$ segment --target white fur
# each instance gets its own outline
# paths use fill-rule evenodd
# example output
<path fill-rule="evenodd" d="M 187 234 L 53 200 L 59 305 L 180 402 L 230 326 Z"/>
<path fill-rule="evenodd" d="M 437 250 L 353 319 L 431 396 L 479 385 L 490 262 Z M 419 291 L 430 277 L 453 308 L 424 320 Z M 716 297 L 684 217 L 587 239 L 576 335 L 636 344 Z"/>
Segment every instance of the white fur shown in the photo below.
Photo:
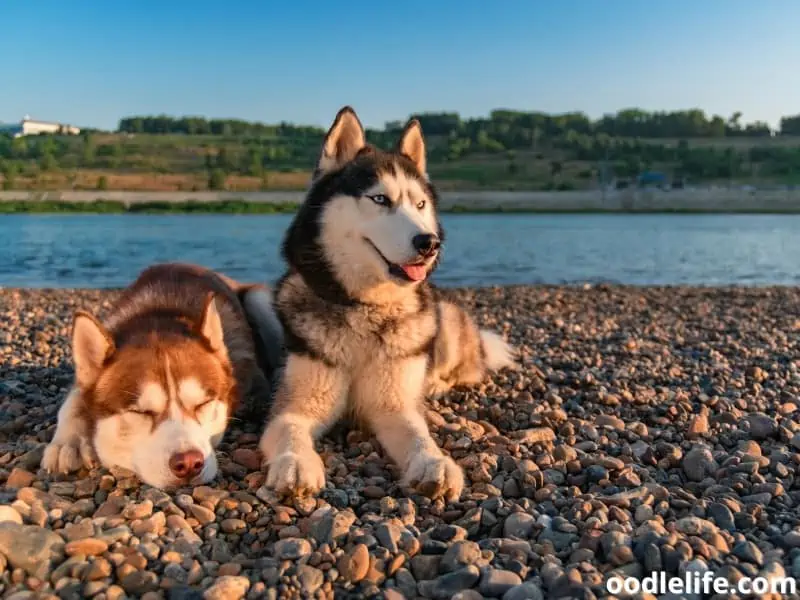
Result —
<path fill-rule="evenodd" d="M 393 349 L 391 343 L 372 342 L 358 347 L 348 345 L 342 349 L 342 358 L 347 360 L 350 368 L 346 370 L 330 368 L 319 362 L 300 355 L 290 355 L 276 400 L 284 406 L 268 424 L 259 444 L 269 469 L 266 484 L 280 492 L 318 491 L 325 483 L 324 466 L 313 444 L 343 413 L 346 407 L 369 423 L 379 441 L 394 461 L 404 469 L 406 483 L 416 485 L 452 500 L 459 496 L 463 488 L 463 475 L 461 469 L 437 447 L 419 410 L 424 390 L 427 358 L 423 356 L 397 361 L 390 353 Z M 337 356 L 335 348 L 329 346 L 333 356 Z"/>
<path fill-rule="evenodd" d="M 513 347 L 498 334 L 492 331 L 486 330 L 480 330 L 481 342 L 485 352 L 487 368 L 492 371 L 500 370 L 505 368 L 515 370 L 519 368 L 519 364 L 516 361 L 516 353 Z"/>
<path fill-rule="evenodd" d="M 192 483 L 207 483 L 216 476 L 218 466 L 214 450 L 222 438 L 227 424 L 227 407 L 218 398 L 197 409 L 208 398 L 197 379 L 190 377 L 175 384 L 170 382 L 168 391 L 153 382 L 144 383 L 136 402 L 131 407 L 137 411 L 149 411 L 168 416 L 153 429 L 151 416 L 130 411 L 99 419 L 95 425 L 94 437 L 90 441 L 88 423 L 79 413 L 80 392 L 74 387 L 59 410 L 56 432 L 50 444 L 46 447 L 41 464 L 48 472 L 70 473 L 84 467 L 93 468 L 99 459 L 102 464 L 120 466 L 136 473 L 141 480 L 152 486 L 164 488 L 174 485 L 177 481 L 169 468 L 169 460 L 174 454 L 194 449 L 200 451 L 204 458 L 204 468 Z M 189 415 L 195 410 L 197 419 Z"/>
<path fill-rule="evenodd" d="M 279 395 L 290 389 L 304 402 L 303 410 L 289 410 L 281 413 L 271 420 L 261 438 L 259 445 L 268 468 L 267 485 L 281 492 L 296 490 L 316 491 L 322 488 L 325 482 L 324 464 L 314 448 L 314 440 L 318 438 L 341 417 L 345 410 L 347 383 L 343 373 L 321 366 L 317 369 L 316 362 L 304 357 L 296 356 L 289 360 L 284 371 Z"/>
<path fill-rule="evenodd" d="M 398 264 L 405 264 L 418 259 L 418 255 L 412 244 L 412 240 L 417 234 L 436 233 L 437 223 L 432 203 L 418 181 L 400 171 L 391 176 L 384 175 L 374 188 L 367 191 L 366 196 L 385 194 L 396 204 L 392 211 L 376 205 L 367 198 L 362 198 L 358 203 L 359 213 L 358 220 L 350 224 L 360 228 L 363 235 L 372 241 L 389 261 Z M 425 201 L 423 208 L 418 208 L 418 203 Z"/>
<path fill-rule="evenodd" d="M 416 357 L 392 364 L 389 368 L 379 369 L 374 366 L 359 373 L 353 392 L 354 409 L 365 415 L 385 451 L 404 471 L 404 484 L 432 490 L 434 495 L 443 495 L 452 500 L 459 496 L 463 488 L 463 473 L 451 458 L 442 453 L 431 436 L 424 418 L 419 409 L 424 390 L 427 362 L 426 357 Z"/>
<path fill-rule="evenodd" d="M 330 262 L 338 279 L 350 293 L 355 294 L 390 281 L 386 264 L 376 251 L 376 247 L 387 261 L 400 265 L 418 261 L 419 255 L 412 242 L 415 235 L 437 233 L 437 226 L 434 208 L 418 181 L 399 173 L 395 175 L 384 175 L 379 183 L 358 199 L 348 196 L 340 196 L 333 199 L 327 204 L 322 220 L 321 241 L 330 257 Z M 374 203 L 369 197 L 377 194 L 386 194 L 396 205 L 391 209 Z M 418 206 L 423 200 L 425 204 L 420 210 Z M 400 284 L 390 282 L 395 288 Z M 435 261 L 432 256 L 427 263 Z"/>
<path fill-rule="evenodd" d="M 178 383 L 178 395 L 182 404 L 188 408 L 193 408 L 201 404 L 207 399 L 205 391 L 198 380 L 193 377 L 189 377 Z"/>
<path fill-rule="evenodd" d="M 362 223 L 361 233 L 377 247 L 386 259 L 393 263 L 401 265 L 418 260 L 417 252 L 412 245 L 412 240 L 416 235 L 424 233 L 434 233 L 422 224 L 420 215 L 413 213 L 404 202 L 390 212 L 386 209 L 376 206 L 383 214 L 374 215 L 370 220 Z M 370 203 L 374 204 L 370 199 L 360 201 L 359 205 Z M 361 212 L 370 212 L 365 207 Z M 373 248 L 367 248 L 370 252 L 374 253 Z"/>
<path fill-rule="evenodd" d="M 224 434 L 227 422 L 227 409 L 223 402 L 215 400 L 197 409 L 197 420 L 188 414 L 199 404 L 205 401 L 205 393 L 195 378 L 188 378 L 177 383 L 178 398 L 169 390 L 165 390 L 155 383 L 146 383 L 135 406 L 137 410 L 148 410 L 161 404 L 166 412 L 166 418 L 152 429 L 152 417 L 132 412 L 126 412 L 98 420 L 93 441 L 102 464 L 116 465 L 134 471 L 142 481 L 155 487 L 167 488 L 179 482 L 169 468 L 169 460 L 174 454 L 191 450 L 199 450 L 204 458 L 204 470 L 191 482 L 196 484 L 210 482 L 217 474 L 217 462 L 214 449 Z"/>
<path fill-rule="evenodd" d="M 92 469 L 96 461 L 96 457 L 89 441 L 87 423 L 78 415 L 79 404 L 82 400 L 77 389 L 73 387 L 58 412 L 56 431 L 52 440 L 45 449 L 41 464 L 44 469 L 49 472 L 67 473 L 78 470 L 82 465 Z"/>
<path fill-rule="evenodd" d="M 143 385 L 136 405 L 138 409 L 145 411 L 151 411 L 160 414 L 167 408 L 168 398 L 166 391 L 159 385 L 155 383 L 150 382 Z"/>
<path fill-rule="evenodd" d="M 297 414 L 284 414 L 271 425 L 269 436 L 262 437 L 262 449 L 267 450 L 267 463 L 269 467 L 266 485 L 279 490 L 319 490 L 325 485 L 325 469 L 321 458 L 308 441 L 316 438 L 315 434 L 321 435 L 323 427 L 318 423 Z M 281 443 L 272 443 L 268 440 L 281 437 Z"/>

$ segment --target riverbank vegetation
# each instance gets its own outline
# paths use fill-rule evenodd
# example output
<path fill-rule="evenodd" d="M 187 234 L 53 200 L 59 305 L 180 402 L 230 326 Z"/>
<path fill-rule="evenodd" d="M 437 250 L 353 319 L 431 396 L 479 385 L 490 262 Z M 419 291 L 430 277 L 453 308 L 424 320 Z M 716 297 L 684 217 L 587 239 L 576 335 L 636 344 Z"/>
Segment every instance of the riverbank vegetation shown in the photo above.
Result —
<path fill-rule="evenodd" d="M 760 185 L 800 183 L 800 115 L 783 118 L 778 132 L 759 122 L 743 124 L 739 112 L 728 118 L 707 115 L 702 111 L 651 112 L 629 109 L 594 120 L 581 113 L 550 114 L 496 109 L 488 117 L 465 119 L 453 112 L 418 114 L 428 141 L 430 174 L 442 189 L 555 190 L 589 189 L 604 183 L 620 186 L 646 184 L 665 185 L 737 183 Z M 71 189 L 181 191 L 220 190 L 242 191 L 302 189 L 307 183 L 324 134 L 323 128 L 282 123 L 273 125 L 235 120 L 219 120 L 196 117 L 142 116 L 121 119 L 116 132 L 85 130 L 78 136 L 47 135 L 15 138 L 0 135 L 0 185 L 4 189 Z M 404 122 L 398 121 L 367 132 L 370 141 L 386 148 L 395 143 Z"/>
<path fill-rule="evenodd" d="M 195 201 L 161 202 L 157 201 L 126 204 L 118 201 L 99 199 L 91 202 L 49 201 L 8 201 L 0 202 L 0 214 L 46 214 L 69 213 L 99 214 L 291 214 L 297 210 L 297 204 L 285 203 L 250 202 L 243 200 L 232 200 L 199 202 Z"/>

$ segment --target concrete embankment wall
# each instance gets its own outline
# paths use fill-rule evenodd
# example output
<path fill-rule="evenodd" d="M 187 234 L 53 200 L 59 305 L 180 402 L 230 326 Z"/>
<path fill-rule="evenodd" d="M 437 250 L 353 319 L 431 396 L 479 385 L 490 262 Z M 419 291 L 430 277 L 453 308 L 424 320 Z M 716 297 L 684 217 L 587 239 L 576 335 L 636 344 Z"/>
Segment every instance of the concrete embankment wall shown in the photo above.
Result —
<path fill-rule="evenodd" d="M 720 212 L 800 212 L 800 189 L 752 190 L 711 188 L 663 191 L 659 190 L 615 190 L 604 193 L 598 190 L 552 192 L 546 191 L 507 192 L 503 191 L 441 192 L 442 209 L 458 207 L 467 210 L 591 211 L 697 211 Z M 236 200 L 258 203 L 294 204 L 302 202 L 304 193 L 296 191 L 242 192 L 220 192 L 214 191 L 190 192 L 68 191 L 0 191 L 0 201 L 92 202 L 100 199 L 131 204 L 147 202 L 214 202 Z"/>

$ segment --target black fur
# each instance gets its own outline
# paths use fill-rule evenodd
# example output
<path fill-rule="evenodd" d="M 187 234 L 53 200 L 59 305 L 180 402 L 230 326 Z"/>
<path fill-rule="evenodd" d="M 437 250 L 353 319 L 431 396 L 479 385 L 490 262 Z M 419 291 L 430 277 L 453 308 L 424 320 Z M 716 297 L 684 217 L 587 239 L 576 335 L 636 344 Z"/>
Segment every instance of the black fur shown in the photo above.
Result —
<path fill-rule="evenodd" d="M 301 306 L 293 305 L 288 315 L 280 303 L 281 291 L 292 272 L 288 272 L 282 276 L 275 286 L 275 310 L 284 332 L 284 345 L 286 352 L 306 356 L 324 363 L 329 366 L 334 366 L 326 357 L 312 349 L 304 338 L 294 331 L 290 314 L 320 311 L 312 305 L 310 301 Z M 331 307 L 325 313 L 329 318 L 343 320 L 344 305 L 339 304 Z"/>
<path fill-rule="evenodd" d="M 299 209 L 287 232 L 282 245 L 282 254 L 292 270 L 298 272 L 310 288 L 321 298 L 332 304 L 350 306 L 359 304 L 358 300 L 351 297 L 335 277 L 319 242 L 321 220 L 325 205 L 335 196 L 341 194 L 358 197 L 378 182 L 381 173 L 393 173 L 399 170 L 409 177 L 419 181 L 433 205 L 438 205 L 438 195 L 434 187 L 420 175 L 412 161 L 404 155 L 386 152 L 367 146 L 360 151 L 354 159 L 339 169 L 323 174 L 314 180 L 304 202 Z M 441 224 L 437 219 L 437 235 L 444 243 L 444 232 Z M 438 258 L 430 271 L 434 271 L 438 264 Z"/>

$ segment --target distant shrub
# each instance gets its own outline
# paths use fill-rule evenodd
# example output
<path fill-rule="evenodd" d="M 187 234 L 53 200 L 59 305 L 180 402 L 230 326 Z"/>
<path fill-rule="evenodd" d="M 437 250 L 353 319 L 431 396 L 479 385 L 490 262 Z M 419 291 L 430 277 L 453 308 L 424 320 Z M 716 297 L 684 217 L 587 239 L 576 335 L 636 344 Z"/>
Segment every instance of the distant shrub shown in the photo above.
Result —
<path fill-rule="evenodd" d="M 212 170 L 209 176 L 209 181 L 208 186 L 210 190 L 224 190 L 226 186 L 226 175 L 222 169 L 217 168 Z"/>
<path fill-rule="evenodd" d="M 55 171 L 58 167 L 58 163 L 52 154 L 47 153 L 42 156 L 40 163 L 40 167 L 42 171 Z"/>

